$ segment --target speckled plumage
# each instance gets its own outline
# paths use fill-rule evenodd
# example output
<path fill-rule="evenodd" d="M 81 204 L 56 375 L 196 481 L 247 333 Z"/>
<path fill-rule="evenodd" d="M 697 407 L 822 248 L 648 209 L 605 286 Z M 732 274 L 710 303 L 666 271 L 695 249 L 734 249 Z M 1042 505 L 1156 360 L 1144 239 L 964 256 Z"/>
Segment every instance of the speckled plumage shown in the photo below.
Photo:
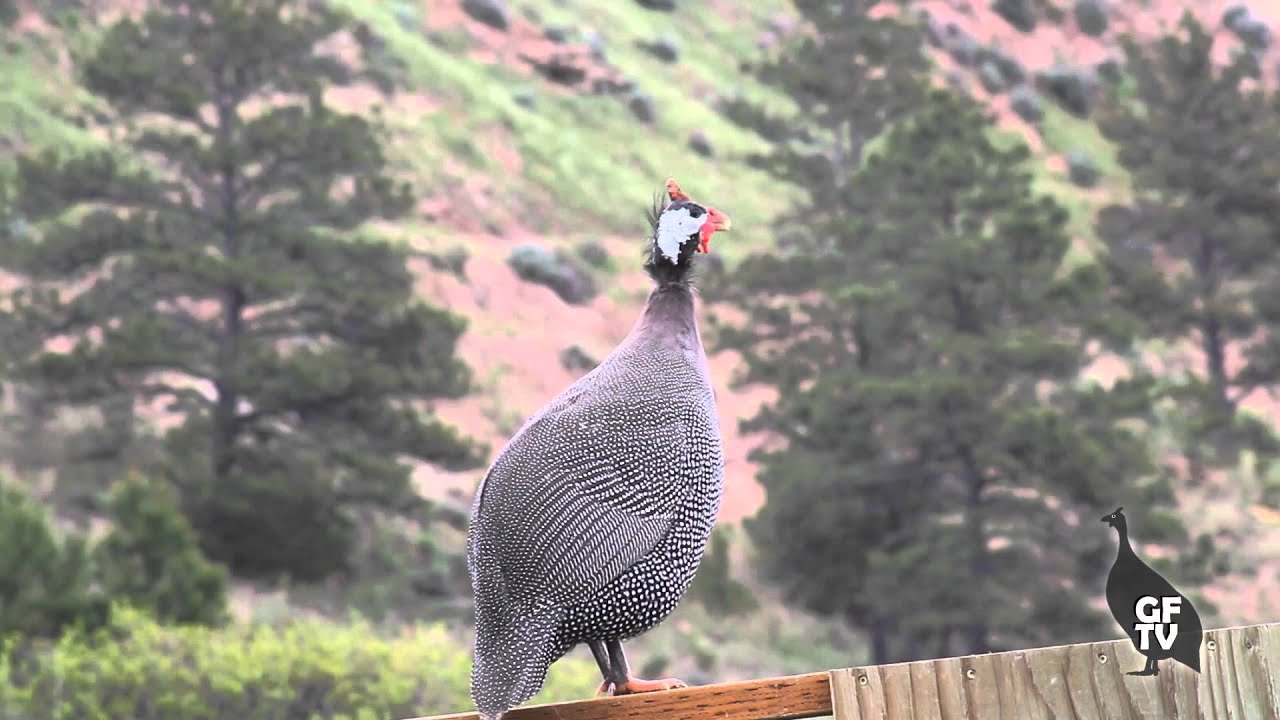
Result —
<path fill-rule="evenodd" d="M 476 648 L 471 693 L 481 715 L 491 720 L 537 693 L 551 664 L 580 642 L 630 639 L 656 626 L 676 607 L 696 572 L 718 510 L 722 491 L 724 461 L 713 392 L 694 314 L 694 296 L 686 281 L 659 282 L 633 331 L 597 368 L 574 383 L 527 421 L 499 454 L 475 494 L 467 551 L 476 605 Z M 679 259 L 688 263 L 691 249 Z"/>

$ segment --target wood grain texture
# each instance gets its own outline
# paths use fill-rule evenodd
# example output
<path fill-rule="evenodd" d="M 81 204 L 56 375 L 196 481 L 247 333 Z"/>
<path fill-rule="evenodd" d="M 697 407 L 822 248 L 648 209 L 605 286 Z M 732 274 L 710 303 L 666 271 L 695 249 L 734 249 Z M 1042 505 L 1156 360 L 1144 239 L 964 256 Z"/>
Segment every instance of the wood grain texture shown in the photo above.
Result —
<path fill-rule="evenodd" d="M 1126 673 L 1142 669 L 1145 660 L 1127 639 L 886 666 L 831 670 L 831 687 L 836 720 L 1205 720 L 1280 720 L 1280 623 L 1206 631 L 1201 650 L 1201 674 L 1172 661 L 1162 661 L 1158 677 L 1131 676 Z"/>
<path fill-rule="evenodd" d="M 1125 674 L 1143 668 L 1144 660 L 1128 639 L 909 663 L 834 670 L 795 676 L 715 685 L 639 695 L 520 708 L 507 713 L 504 720 L 766 720 L 787 720 L 832 715 L 838 720 L 1280 720 L 1280 623 L 1206 631 L 1201 650 L 1201 674 L 1167 659 L 1161 663 L 1158 677 L 1138 677 Z M 479 720 L 475 712 L 411 720 Z"/>
<path fill-rule="evenodd" d="M 518 708 L 504 715 L 504 720 L 614 720 L 662 718 L 668 720 L 752 720 L 771 718 L 786 720 L 830 715 L 832 711 L 828 672 L 818 672 L 804 675 L 704 686 L 659 692 Z M 414 718 L 410 720 L 479 720 L 476 713 L 470 712 L 427 718 Z"/>

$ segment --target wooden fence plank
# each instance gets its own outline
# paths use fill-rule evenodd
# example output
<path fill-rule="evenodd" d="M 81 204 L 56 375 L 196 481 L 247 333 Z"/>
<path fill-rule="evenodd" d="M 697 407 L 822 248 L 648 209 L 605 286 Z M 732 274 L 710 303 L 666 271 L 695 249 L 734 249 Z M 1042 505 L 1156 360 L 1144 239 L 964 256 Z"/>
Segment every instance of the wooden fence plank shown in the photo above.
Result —
<path fill-rule="evenodd" d="M 634 720 L 654 718 L 665 720 L 795 720 L 833 714 L 840 720 L 1280 720 L 1280 622 L 1264 625 L 1207 631 L 1202 648 L 1202 674 L 1168 660 L 1161 664 L 1159 677 L 1128 676 L 1127 672 L 1142 669 L 1144 660 L 1127 639 L 890 665 L 840 669 L 803 675 L 517 709 L 509 713 L 506 720 Z M 412 720 L 478 720 L 474 712 Z"/>
<path fill-rule="evenodd" d="M 858 683 L 859 705 L 862 713 L 861 720 L 886 720 L 888 717 L 881 679 L 880 667 L 868 667 L 853 671 Z"/>
<path fill-rule="evenodd" d="M 909 669 L 909 676 L 915 720 L 944 720 L 942 695 L 943 687 L 942 679 L 944 675 L 953 673 L 957 678 L 959 674 L 958 667 L 953 670 L 944 667 L 939 663 L 932 668 L 922 663 L 912 663 L 905 666 Z"/>
<path fill-rule="evenodd" d="M 886 698 L 885 708 L 887 717 L 902 717 L 917 718 L 914 703 L 912 688 L 911 666 L 907 664 L 898 664 L 882 667 L 881 676 Z"/>
<path fill-rule="evenodd" d="M 934 680 L 938 685 L 938 714 L 940 719 L 953 720 L 960 719 L 969 720 L 969 703 L 964 700 L 964 665 L 958 657 L 947 657 L 947 659 L 934 662 L 933 667 L 913 662 L 913 667 L 919 667 L 919 674 L 934 674 Z"/>
<path fill-rule="evenodd" d="M 668 691 L 518 708 L 504 715 L 504 720 L 631 720 L 659 718 L 666 720 L 756 720 L 764 718 L 787 720 L 824 716 L 832 713 L 830 682 L 827 671 L 802 675 L 696 687 Z M 468 712 L 429 718 L 415 718 L 411 720 L 479 720 L 476 713 Z"/>
<path fill-rule="evenodd" d="M 1032 684 L 1046 718 L 1070 717 L 1072 702 L 1067 682 L 1068 653 L 1041 653 L 1031 652 L 1025 657 Z"/>
<path fill-rule="evenodd" d="M 1128 676 L 1129 666 L 1123 666 L 1116 658 L 1122 648 L 1127 647 L 1132 650 L 1132 644 L 1126 640 L 1124 644 L 1113 642 L 1091 644 L 1094 660 L 1092 664 L 1092 674 L 1099 704 L 1099 712 L 1102 717 L 1111 720 L 1135 720 L 1128 688 L 1125 682 L 1126 678 L 1152 683 L 1153 678 Z M 1146 661 L 1134 652 L 1136 662 L 1140 663 L 1134 669 L 1139 669 Z"/>
<path fill-rule="evenodd" d="M 857 681 L 851 670 L 845 669 L 829 671 L 833 716 L 838 719 L 859 718 L 863 716 L 860 706 L 857 693 Z"/>
<path fill-rule="evenodd" d="M 1252 638 L 1252 644 L 1258 653 L 1257 661 L 1258 671 L 1265 677 L 1258 684 L 1267 690 L 1259 694 L 1263 703 L 1263 717 L 1267 720 L 1280 720 L 1280 632 L 1267 632 L 1261 627 L 1254 626 L 1246 630 Z"/>

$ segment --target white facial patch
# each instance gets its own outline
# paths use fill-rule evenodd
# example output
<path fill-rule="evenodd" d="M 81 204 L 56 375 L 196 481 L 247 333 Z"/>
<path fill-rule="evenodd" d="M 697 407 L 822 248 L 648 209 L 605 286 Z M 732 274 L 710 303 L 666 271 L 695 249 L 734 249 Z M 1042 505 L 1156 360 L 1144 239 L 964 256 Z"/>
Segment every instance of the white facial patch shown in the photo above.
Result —
<path fill-rule="evenodd" d="M 681 245 L 699 231 L 706 219 L 706 212 L 695 218 L 687 207 L 681 207 L 664 212 L 660 215 L 655 241 L 661 253 L 673 263 L 677 262 Z"/>

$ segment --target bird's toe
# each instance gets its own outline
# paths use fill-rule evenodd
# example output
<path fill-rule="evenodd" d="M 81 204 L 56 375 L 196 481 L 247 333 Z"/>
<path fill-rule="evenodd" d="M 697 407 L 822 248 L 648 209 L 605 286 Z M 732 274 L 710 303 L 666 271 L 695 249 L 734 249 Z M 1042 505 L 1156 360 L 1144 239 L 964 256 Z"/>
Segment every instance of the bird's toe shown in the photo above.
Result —
<path fill-rule="evenodd" d="M 628 678 L 616 691 L 617 695 L 653 692 L 684 688 L 688 685 L 681 680 L 674 678 L 666 678 L 658 680 L 648 680 L 637 678 Z"/>

